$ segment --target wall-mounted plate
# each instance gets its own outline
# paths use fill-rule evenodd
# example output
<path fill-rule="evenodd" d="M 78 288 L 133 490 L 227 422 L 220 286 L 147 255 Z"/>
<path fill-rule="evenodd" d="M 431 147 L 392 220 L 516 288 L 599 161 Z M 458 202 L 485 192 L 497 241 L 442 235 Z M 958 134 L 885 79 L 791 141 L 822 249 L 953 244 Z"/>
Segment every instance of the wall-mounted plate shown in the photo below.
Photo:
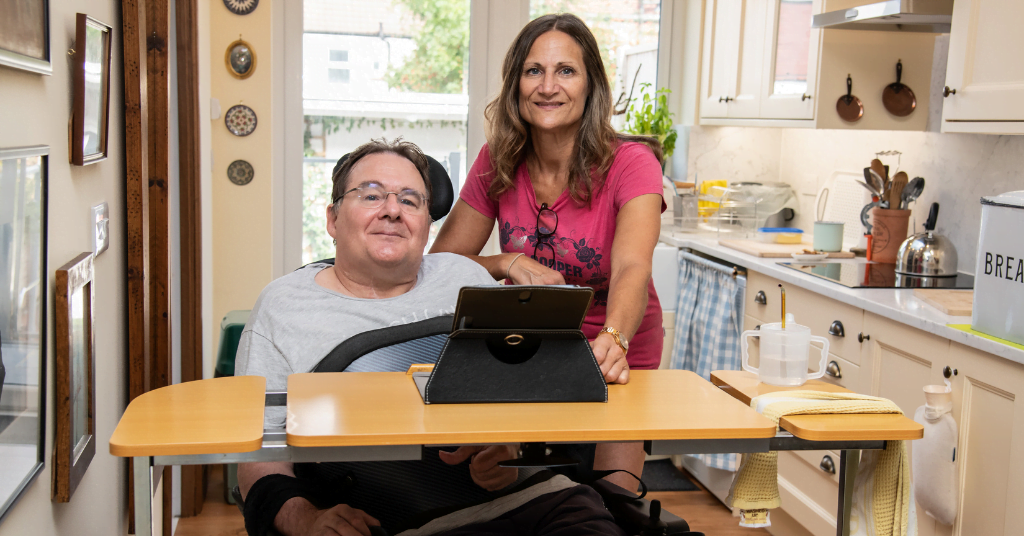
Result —
<path fill-rule="evenodd" d="M 252 181 L 254 177 L 254 169 L 251 164 L 244 160 L 236 160 L 229 165 L 227 172 L 228 177 L 231 182 L 237 185 L 242 186 L 246 185 Z"/>
<path fill-rule="evenodd" d="M 233 13 L 237 15 L 246 15 L 255 10 L 258 5 L 259 0 L 223 0 L 225 6 Z"/>
<path fill-rule="evenodd" d="M 225 55 L 225 63 L 230 74 L 235 77 L 241 79 L 245 79 L 251 76 L 255 70 L 256 66 L 256 55 L 250 44 L 240 38 L 230 44 L 227 48 Z"/>
<path fill-rule="evenodd" d="M 231 107 L 225 115 L 225 122 L 226 126 L 231 133 L 237 136 L 248 136 L 254 131 L 257 125 L 257 117 L 254 111 L 250 107 L 240 104 Z"/>

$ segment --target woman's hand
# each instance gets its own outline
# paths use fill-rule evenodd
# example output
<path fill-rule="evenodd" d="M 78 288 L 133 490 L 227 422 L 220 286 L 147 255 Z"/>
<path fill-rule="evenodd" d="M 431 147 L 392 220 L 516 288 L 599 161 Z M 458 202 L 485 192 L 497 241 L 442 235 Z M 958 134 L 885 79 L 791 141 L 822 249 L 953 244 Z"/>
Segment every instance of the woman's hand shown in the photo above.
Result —
<path fill-rule="evenodd" d="M 518 445 L 507 445 L 475 446 L 463 446 L 452 452 L 439 451 L 440 459 L 450 465 L 456 465 L 470 459 L 470 473 L 474 482 L 485 490 L 494 491 L 501 489 L 513 483 L 518 477 L 518 469 L 513 467 L 502 467 L 498 465 L 500 462 L 517 458 Z"/>
<path fill-rule="evenodd" d="M 522 285 L 565 285 L 565 280 L 561 273 L 544 266 L 537 261 L 525 255 L 520 256 L 516 259 L 514 254 L 510 257 L 511 269 L 507 271 L 513 284 Z M 515 259 L 513 263 L 511 259 Z"/>
<path fill-rule="evenodd" d="M 592 350 L 603 375 L 607 383 L 627 384 L 629 380 L 629 367 L 622 349 L 616 344 L 612 336 L 607 333 L 600 333 L 596 339 L 590 342 Z"/>

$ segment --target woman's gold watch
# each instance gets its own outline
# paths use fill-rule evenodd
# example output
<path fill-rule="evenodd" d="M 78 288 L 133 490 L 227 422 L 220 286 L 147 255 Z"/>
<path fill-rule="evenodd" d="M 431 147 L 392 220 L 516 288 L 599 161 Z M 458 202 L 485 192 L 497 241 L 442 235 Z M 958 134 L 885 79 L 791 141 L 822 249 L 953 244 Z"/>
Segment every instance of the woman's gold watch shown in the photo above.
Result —
<path fill-rule="evenodd" d="M 599 333 L 606 333 L 610 334 L 615 342 L 621 349 L 624 355 L 628 352 L 629 344 L 625 337 L 615 328 L 606 326 L 601 329 Z"/>

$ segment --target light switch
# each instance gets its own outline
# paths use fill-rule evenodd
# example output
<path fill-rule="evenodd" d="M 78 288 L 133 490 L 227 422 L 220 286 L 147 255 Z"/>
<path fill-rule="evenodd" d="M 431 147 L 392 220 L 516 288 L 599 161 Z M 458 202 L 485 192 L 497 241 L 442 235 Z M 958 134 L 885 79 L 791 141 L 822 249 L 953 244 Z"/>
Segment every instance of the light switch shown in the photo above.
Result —
<path fill-rule="evenodd" d="M 107 249 L 109 245 L 109 225 L 108 206 L 106 202 L 100 204 L 92 207 L 93 222 L 92 226 L 93 230 L 93 256 L 96 257 Z"/>

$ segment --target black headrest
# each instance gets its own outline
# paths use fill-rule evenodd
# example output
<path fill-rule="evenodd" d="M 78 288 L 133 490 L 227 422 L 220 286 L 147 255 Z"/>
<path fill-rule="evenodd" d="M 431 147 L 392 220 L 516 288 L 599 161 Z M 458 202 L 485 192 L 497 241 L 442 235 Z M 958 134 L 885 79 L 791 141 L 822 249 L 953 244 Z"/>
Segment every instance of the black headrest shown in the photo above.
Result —
<path fill-rule="evenodd" d="M 428 155 L 426 157 L 429 163 L 428 177 L 431 182 L 431 199 L 429 212 L 433 221 L 439 220 L 446 216 L 450 211 L 454 201 L 454 192 L 450 178 L 443 165 Z M 346 154 L 340 158 L 333 170 L 332 177 L 337 173 L 350 154 Z"/>

